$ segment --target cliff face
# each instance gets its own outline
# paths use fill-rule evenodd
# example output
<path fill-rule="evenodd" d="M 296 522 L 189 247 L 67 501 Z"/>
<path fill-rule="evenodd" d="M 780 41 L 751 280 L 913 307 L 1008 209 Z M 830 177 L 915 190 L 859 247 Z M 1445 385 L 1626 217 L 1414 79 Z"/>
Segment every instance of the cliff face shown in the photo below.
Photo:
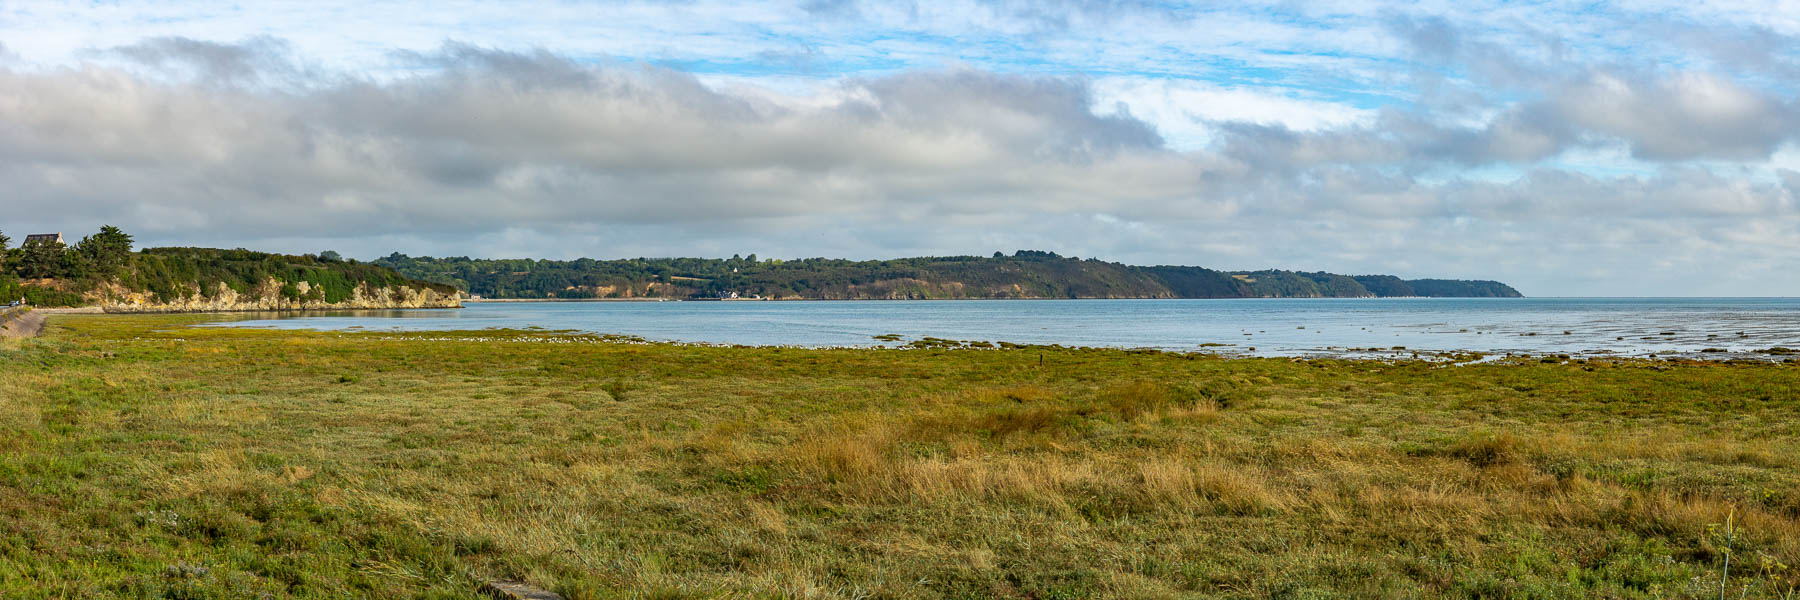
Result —
<path fill-rule="evenodd" d="M 303 281 L 298 283 L 299 298 L 289 298 L 282 293 L 282 283 L 270 277 L 249 293 L 240 293 L 221 283 L 210 297 L 197 293 L 172 301 L 156 301 L 150 294 L 112 289 L 96 303 L 107 313 L 216 312 L 319 310 L 360 310 L 446 308 L 462 308 L 459 295 L 425 287 L 404 286 L 392 287 L 378 287 L 363 283 L 356 286 L 349 297 L 336 303 L 310 298 L 311 286 Z"/>

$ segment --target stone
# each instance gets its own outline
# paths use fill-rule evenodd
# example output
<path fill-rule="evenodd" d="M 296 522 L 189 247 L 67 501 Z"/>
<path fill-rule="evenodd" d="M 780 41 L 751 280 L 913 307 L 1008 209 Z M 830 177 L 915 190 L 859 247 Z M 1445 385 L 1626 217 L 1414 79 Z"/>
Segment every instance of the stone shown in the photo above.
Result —
<path fill-rule="evenodd" d="M 522 582 L 506 581 L 492 581 L 485 584 L 481 590 L 489 595 L 504 600 L 563 600 L 563 597 L 558 594 L 537 588 Z"/>

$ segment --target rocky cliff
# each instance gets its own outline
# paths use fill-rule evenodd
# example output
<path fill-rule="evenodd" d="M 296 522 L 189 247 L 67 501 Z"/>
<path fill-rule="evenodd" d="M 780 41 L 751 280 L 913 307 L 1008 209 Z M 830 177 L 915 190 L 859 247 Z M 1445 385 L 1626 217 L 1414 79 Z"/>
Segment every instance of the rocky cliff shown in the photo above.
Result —
<path fill-rule="evenodd" d="M 283 293 L 284 283 L 269 277 L 249 292 L 240 293 L 221 283 L 211 294 L 194 293 L 183 298 L 158 301 L 153 294 L 112 289 L 101 295 L 96 304 L 109 313 L 212 312 L 324 310 L 348 310 L 462 308 L 460 298 L 454 291 L 435 287 L 413 286 L 378 287 L 365 282 L 354 287 L 348 297 L 338 302 L 327 302 L 312 290 L 308 282 L 300 281 L 295 286 L 298 293 L 292 297 Z"/>

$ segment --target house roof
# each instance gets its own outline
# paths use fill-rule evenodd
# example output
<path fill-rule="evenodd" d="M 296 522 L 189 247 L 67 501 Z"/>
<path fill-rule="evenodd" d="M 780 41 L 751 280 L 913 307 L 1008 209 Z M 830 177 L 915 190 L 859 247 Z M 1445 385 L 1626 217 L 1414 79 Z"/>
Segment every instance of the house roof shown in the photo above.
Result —
<path fill-rule="evenodd" d="M 55 242 L 59 243 L 63 242 L 62 234 L 60 233 L 42 234 L 29 234 L 25 236 L 23 243 L 40 242 Z"/>

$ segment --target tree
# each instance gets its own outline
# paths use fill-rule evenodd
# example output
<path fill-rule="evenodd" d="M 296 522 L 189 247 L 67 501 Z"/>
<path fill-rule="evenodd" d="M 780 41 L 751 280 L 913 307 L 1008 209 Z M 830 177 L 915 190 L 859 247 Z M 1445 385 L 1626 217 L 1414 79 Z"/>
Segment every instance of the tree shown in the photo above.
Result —
<path fill-rule="evenodd" d="M 107 224 L 95 235 L 84 238 L 76 247 L 79 262 L 85 263 L 89 274 L 105 277 L 115 277 L 126 265 L 129 260 L 133 238 L 116 227 Z"/>
<path fill-rule="evenodd" d="M 36 240 L 28 242 L 24 245 L 16 268 L 20 276 L 27 278 L 53 278 L 62 275 L 65 267 L 65 246 L 62 242 Z"/>
<path fill-rule="evenodd" d="M 8 259 L 10 252 L 7 247 L 11 239 L 2 232 L 0 232 L 0 275 L 4 275 L 8 263 Z"/>
<path fill-rule="evenodd" d="M 342 262 L 343 260 L 342 256 L 337 252 L 332 250 L 327 250 L 319 253 L 319 259 L 324 262 Z"/>

